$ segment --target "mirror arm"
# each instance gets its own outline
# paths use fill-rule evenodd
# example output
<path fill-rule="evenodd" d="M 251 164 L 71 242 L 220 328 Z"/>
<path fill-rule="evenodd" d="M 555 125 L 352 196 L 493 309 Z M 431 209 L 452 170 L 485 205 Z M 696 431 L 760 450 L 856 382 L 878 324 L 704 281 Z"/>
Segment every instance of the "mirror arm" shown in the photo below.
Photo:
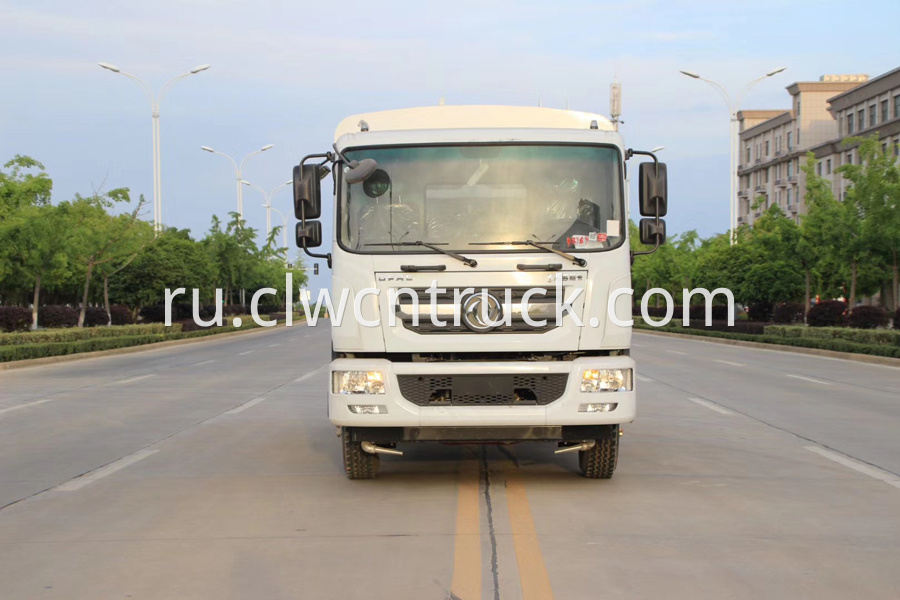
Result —
<path fill-rule="evenodd" d="M 659 249 L 660 245 L 660 235 L 657 234 L 655 237 L 655 244 L 653 248 L 649 250 L 643 251 L 631 251 L 632 265 L 634 257 L 642 255 L 647 255 L 651 254 L 655 252 Z M 659 211 L 657 209 L 655 217 L 655 225 L 658 227 L 660 223 Z"/>
<path fill-rule="evenodd" d="M 632 156 L 637 155 L 649 156 L 654 160 L 655 168 L 655 174 L 658 178 L 659 174 L 659 162 L 657 157 L 654 153 L 650 151 L 646 151 L 636 150 L 629 148 L 626 152 L 626 160 L 630 159 Z"/>

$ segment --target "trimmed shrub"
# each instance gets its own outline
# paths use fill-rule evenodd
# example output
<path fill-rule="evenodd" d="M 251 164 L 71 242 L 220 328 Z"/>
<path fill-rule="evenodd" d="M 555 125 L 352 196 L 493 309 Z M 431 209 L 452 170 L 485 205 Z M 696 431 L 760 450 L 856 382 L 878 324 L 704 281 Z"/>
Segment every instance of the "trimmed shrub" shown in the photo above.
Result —
<path fill-rule="evenodd" d="M 885 309 L 877 306 L 856 306 L 847 317 L 847 323 L 850 327 L 860 329 L 873 329 L 885 327 L 889 324 L 890 317 Z"/>
<path fill-rule="evenodd" d="M 249 314 L 249 308 L 248 308 L 241 304 L 232 304 L 228 305 L 223 305 L 223 316 L 229 316 L 244 315 Z"/>
<path fill-rule="evenodd" d="M 284 312 L 284 304 L 273 303 L 259 303 L 257 307 L 259 315 L 267 315 L 278 312 Z"/>
<path fill-rule="evenodd" d="M 134 319 L 131 311 L 128 307 L 120 305 L 114 305 L 109 308 L 113 326 L 129 325 L 134 323 Z"/>
<path fill-rule="evenodd" d="M 834 300 L 820 302 L 812 307 L 807 314 L 807 324 L 811 327 L 838 327 L 844 325 L 845 317 L 847 306 L 844 302 Z"/>
<path fill-rule="evenodd" d="M 129 336 L 152 334 L 164 334 L 177 333 L 181 331 L 181 327 L 177 323 L 168 328 L 162 324 L 141 324 L 135 325 L 89 328 L 78 328 L 44 329 L 33 331 L 0 334 L 0 346 L 69 342 L 88 339 Z"/>
<path fill-rule="evenodd" d="M 24 307 L 10 306 L 0 307 L 0 331 L 8 332 L 27 331 L 32 323 L 32 311 Z"/>
<path fill-rule="evenodd" d="M 771 322 L 774 308 L 774 304 L 767 303 L 753 303 L 748 306 L 748 317 L 749 321 L 760 322 Z"/>
<path fill-rule="evenodd" d="M 776 326 L 765 327 L 765 334 L 771 336 L 785 338 L 839 339 L 857 343 L 881 345 L 893 345 L 900 346 L 900 332 L 885 329 L 875 330 L 852 329 L 845 327 L 819 327 L 815 328 L 802 326 Z"/>
<path fill-rule="evenodd" d="M 77 326 L 79 310 L 71 306 L 59 305 L 46 305 L 39 308 L 39 318 L 38 322 L 41 327 L 50 328 L 54 328 L 73 327 Z"/>
<path fill-rule="evenodd" d="M 804 307 L 802 303 L 796 303 L 787 302 L 777 304 L 774 309 L 772 316 L 772 321 L 781 324 L 802 323 L 804 319 Z"/>
<path fill-rule="evenodd" d="M 109 317 L 103 307 L 87 307 L 85 311 L 84 327 L 88 327 L 107 326 L 109 322 Z"/>

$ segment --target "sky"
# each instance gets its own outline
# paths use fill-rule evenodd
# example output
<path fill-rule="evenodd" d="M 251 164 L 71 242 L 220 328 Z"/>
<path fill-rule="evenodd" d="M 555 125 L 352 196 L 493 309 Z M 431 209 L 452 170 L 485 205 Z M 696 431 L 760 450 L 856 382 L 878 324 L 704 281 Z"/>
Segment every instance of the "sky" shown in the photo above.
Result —
<path fill-rule="evenodd" d="M 345 116 L 369 111 L 439 104 L 501 104 L 555 107 L 609 114 L 609 84 L 617 78 L 623 89 L 622 132 L 628 146 L 643 150 L 665 145 L 659 157 L 669 164 L 669 235 L 696 228 L 703 237 L 726 230 L 729 218 L 728 111 L 722 99 L 707 85 L 679 74 L 680 69 L 695 71 L 737 94 L 746 83 L 779 66 L 788 70 L 758 84 L 743 97 L 742 109 L 790 108 L 786 87 L 796 81 L 813 81 L 827 73 L 865 73 L 874 76 L 897 67 L 900 56 L 887 51 L 900 21 L 900 2 L 867 2 L 855 9 L 844 2 L 731 2 L 634 0 L 630 2 L 498 0 L 435 2 L 351 1 L 322 3 L 280 0 L 250 3 L 205 0 L 103 1 L 32 0 L 0 3 L 0 163 L 22 153 L 42 161 L 53 180 L 55 202 L 100 189 L 124 187 L 152 199 L 151 115 L 147 98 L 134 82 L 96 66 L 106 61 L 146 81 L 153 89 L 202 63 L 213 67 L 176 83 L 160 105 L 163 222 L 202 235 L 214 214 L 224 217 L 236 209 L 235 174 L 227 159 L 199 150 L 205 144 L 239 159 L 268 143 L 275 147 L 248 160 L 242 177 L 268 190 L 291 178 L 291 169 L 304 155 L 329 150 L 335 125 Z M 244 215 L 251 227 L 265 230 L 264 198 L 256 189 L 244 188 Z M 282 188 L 271 200 L 293 222 L 289 188 Z M 326 269 L 309 287 L 327 286 Z"/>

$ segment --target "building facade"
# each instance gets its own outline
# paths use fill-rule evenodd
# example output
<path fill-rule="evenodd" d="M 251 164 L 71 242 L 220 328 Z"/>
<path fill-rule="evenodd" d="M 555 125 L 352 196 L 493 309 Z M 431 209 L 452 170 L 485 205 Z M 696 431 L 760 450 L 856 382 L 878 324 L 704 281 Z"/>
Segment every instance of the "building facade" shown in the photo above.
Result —
<path fill-rule="evenodd" d="M 867 137 L 877 133 L 884 151 L 893 147 L 895 156 L 900 155 L 900 67 L 829 99 L 829 110 L 837 125 L 838 133 L 834 138 L 812 147 L 817 160 L 817 174 L 829 180 L 836 198 L 843 199 L 847 193 L 848 182 L 835 171 L 841 165 L 858 163 L 859 157 L 857 150 L 858 143 L 843 143 L 847 137 Z"/>
<path fill-rule="evenodd" d="M 839 122 L 832 113 L 828 100 L 845 95 L 863 85 L 869 78 L 865 75 L 826 75 L 816 82 L 796 82 L 787 87 L 791 100 L 791 108 L 787 110 L 741 111 L 737 115 L 739 123 L 739 158 L 737 170 L 738 185 L 737 202 L 738 225 L 749 225 L 773 204 L 778 205 L 788 215 L 799 221 L 799 216 L 805 212 L 804 194 L 805 180 L 800 164 L 808 151 L 834 142 L 839 136 Z"/>

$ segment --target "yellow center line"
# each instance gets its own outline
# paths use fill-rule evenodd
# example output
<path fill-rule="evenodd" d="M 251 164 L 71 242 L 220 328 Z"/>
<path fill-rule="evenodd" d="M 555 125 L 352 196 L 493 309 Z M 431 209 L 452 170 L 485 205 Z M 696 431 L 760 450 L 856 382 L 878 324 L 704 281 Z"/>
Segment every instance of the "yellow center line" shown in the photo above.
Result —
<path fill-rule="evenodd" d="M 519 574 L 523 600 L 553 600 L 554 597 L 536 533 L 533 519 L 523 481 L 517 472 L 508 469 L 506 481 L 506 495 Z"/>
<path fill-rule="evenodd" d="M 451 587 L 453 597 L 463 600 L 475 600 L 481 598 L 482 576 L 479 506 L 479 469 L 478 462 L 474 460 L 465 460 L 461 466 L 455 532 L 454 566 Z"/>

